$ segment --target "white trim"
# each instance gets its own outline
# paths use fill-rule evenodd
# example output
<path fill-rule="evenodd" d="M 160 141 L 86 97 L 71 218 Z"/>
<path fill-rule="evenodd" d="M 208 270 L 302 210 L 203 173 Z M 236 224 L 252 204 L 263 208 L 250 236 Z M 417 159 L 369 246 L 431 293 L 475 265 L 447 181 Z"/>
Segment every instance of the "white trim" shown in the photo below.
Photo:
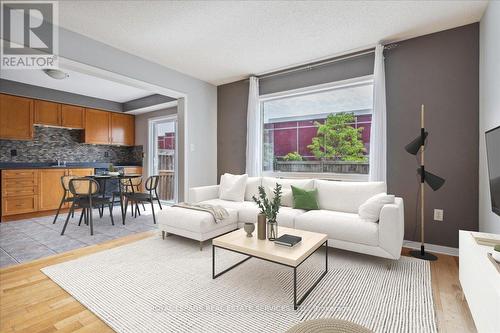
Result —
<path fill-rule="evenodd" d="M 153 159 L 156 152 L 156 142 L 157 134 L 154 125 L 160 123 L 173 121 L 175 129 L 175 145 L 174 168 L 174 203 L 178 203 L 178 189 L 179 183 L 178 160 L 178 135 L 179 137 L 178 128 L 178 118 L 176 113 L 172 115 L 162 116 L 153 117 L 148 119 L 148 144 L 147 148 L 148 154 L 148 175 L 154 174 L 154 163 Z"/>
<path fill-rule="evenodd" d="M 259 96 L 259 101 L 261 116 L 261 126 L 263 133 L 267 130 L 271 132 L 278 129 L 264 129 L 264 124 L 263 103 L 267 101 L 291 97 L 301 95 L 306 95 L 326 91 L 346 88 L 347 87 L 359 86 L 369 84 L 373 84 L 374 75 L 367 75 L 365 76 L 311 86 L 285 91 L 263 95 Z M 368 174 L 364 175 L 358 174 L 318 173 L 294 172 L 266 171 L 262 170 L 262 176 L 293 178 L 310 178 L 334 180 L 345 181 L 368 181 Z M 263 146 L 263 136 L 262 134 L 260 145 Z"/>
<path fill-rule="evenodd" d="M 357 174 L 325 173 L 319 173 L 299 172 L 263 171 L 261 175 L 266 177 L 287 178 L 309 178 L 330 180 L 343 181 L 354 181 L 359 182 L 368 181 L 368 174 Z"/>
<path fill-rule="evenodd" d="M 425 243 L 424 242 L 426 251 L 431 252 L 443 254 L 453 256 L 458 256 L 459 254 L 459 249 L 457 248 L 450 247 L 432 244 Z M 421 243 L 419 242 L 404 240 L 403 243 L 403 247 L 414 249 L 420 249 Z"/>
<path fill-rule="evenodd" d="M 261 94 L 258 101 L 262 102 L 270 100 L 290 97 L 299 95 L 317 93 L 323 91 L 331 90 L 340 89 L 352 86 L 355 86 L 373 83 L 373 75 L 368 75 L 359 77 L 316 85 L 295 89 L 273 93 L 262 95 Z"/>

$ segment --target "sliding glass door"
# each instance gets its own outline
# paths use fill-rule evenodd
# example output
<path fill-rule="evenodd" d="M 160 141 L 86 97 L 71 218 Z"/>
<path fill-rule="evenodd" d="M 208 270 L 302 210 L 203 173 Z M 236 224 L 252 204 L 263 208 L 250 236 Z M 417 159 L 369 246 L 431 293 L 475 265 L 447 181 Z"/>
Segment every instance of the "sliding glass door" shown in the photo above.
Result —
<path fill-rule="evenodd" d="M 150 120 L 150 143 L 151 151 L 149 167 L 149 175 L 159 175 L 160 179 L 158 189 L 158 193 L 160 200 L 172 203 L 177 202 L 177 116 L 169 116 L 169 117 Z"/>

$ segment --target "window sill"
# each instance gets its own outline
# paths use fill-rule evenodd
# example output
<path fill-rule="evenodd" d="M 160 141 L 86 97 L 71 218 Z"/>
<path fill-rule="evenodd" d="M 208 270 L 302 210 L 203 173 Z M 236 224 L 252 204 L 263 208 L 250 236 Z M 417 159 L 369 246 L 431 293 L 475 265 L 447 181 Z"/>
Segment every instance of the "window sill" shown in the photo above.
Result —
<path fill-rule="evenodd" d="M 368 174 L 344 174 L 324 173 L 290 172 L 278 172 L 265 171 L 261 174 L 266 177 L 287 178 L 306 178 L 319 179 L 341 181 L 356 181 L 360 182 L 364 181 L 368 181 Z"/>

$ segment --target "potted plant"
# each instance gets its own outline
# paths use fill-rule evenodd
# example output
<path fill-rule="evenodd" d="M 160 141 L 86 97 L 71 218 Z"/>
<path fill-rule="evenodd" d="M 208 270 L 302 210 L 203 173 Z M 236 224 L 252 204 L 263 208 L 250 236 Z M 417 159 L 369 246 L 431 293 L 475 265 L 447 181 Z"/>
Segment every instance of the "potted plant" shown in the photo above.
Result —
<path fill-rule="evenodd" d="M 262 214 L 266 216 L 268 224 L 267 233 L 268 231 L 268 239 L 273 242 L 278 236 L 277 216 L 281 204 L 282 188 L 281 184 L 276 183 L 276 186 L 273 192 L 274 195 L 271 201 L 268 199 L 264 187 L 260 186 L 258 187 L 259 193 L 258 199 L 255 195 L 251 198 L 256 202 L 260 209 Z"/>

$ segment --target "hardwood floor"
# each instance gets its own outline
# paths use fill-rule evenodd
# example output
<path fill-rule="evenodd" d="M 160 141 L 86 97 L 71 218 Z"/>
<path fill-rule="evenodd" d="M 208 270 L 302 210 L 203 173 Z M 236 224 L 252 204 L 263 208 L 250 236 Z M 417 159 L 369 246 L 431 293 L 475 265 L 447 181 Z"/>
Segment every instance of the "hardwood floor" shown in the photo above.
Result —
<path fill-rule="evenodd" d="M 41 272 L 41 268 L 90 254 L 126 244 L 152 236 L 155 232 L 146 232 L 129 236 L 96 245 L 78 249 L 27 263 L 13 266 L 0 270 L 0 331 L 5 333 L 12 332 L 46 333 L 51 332 L 113 332 L 113 330 Z M 458 258 L 445 255 L 438 255 L 439 260 L 431 263 L 432 284 L 439 332 L 472 332 L 476 331 L 468 306 L 464 298 L 458 279 Z M 403 256 L 408 253 L 409 249 L 403 249 Z"/>

